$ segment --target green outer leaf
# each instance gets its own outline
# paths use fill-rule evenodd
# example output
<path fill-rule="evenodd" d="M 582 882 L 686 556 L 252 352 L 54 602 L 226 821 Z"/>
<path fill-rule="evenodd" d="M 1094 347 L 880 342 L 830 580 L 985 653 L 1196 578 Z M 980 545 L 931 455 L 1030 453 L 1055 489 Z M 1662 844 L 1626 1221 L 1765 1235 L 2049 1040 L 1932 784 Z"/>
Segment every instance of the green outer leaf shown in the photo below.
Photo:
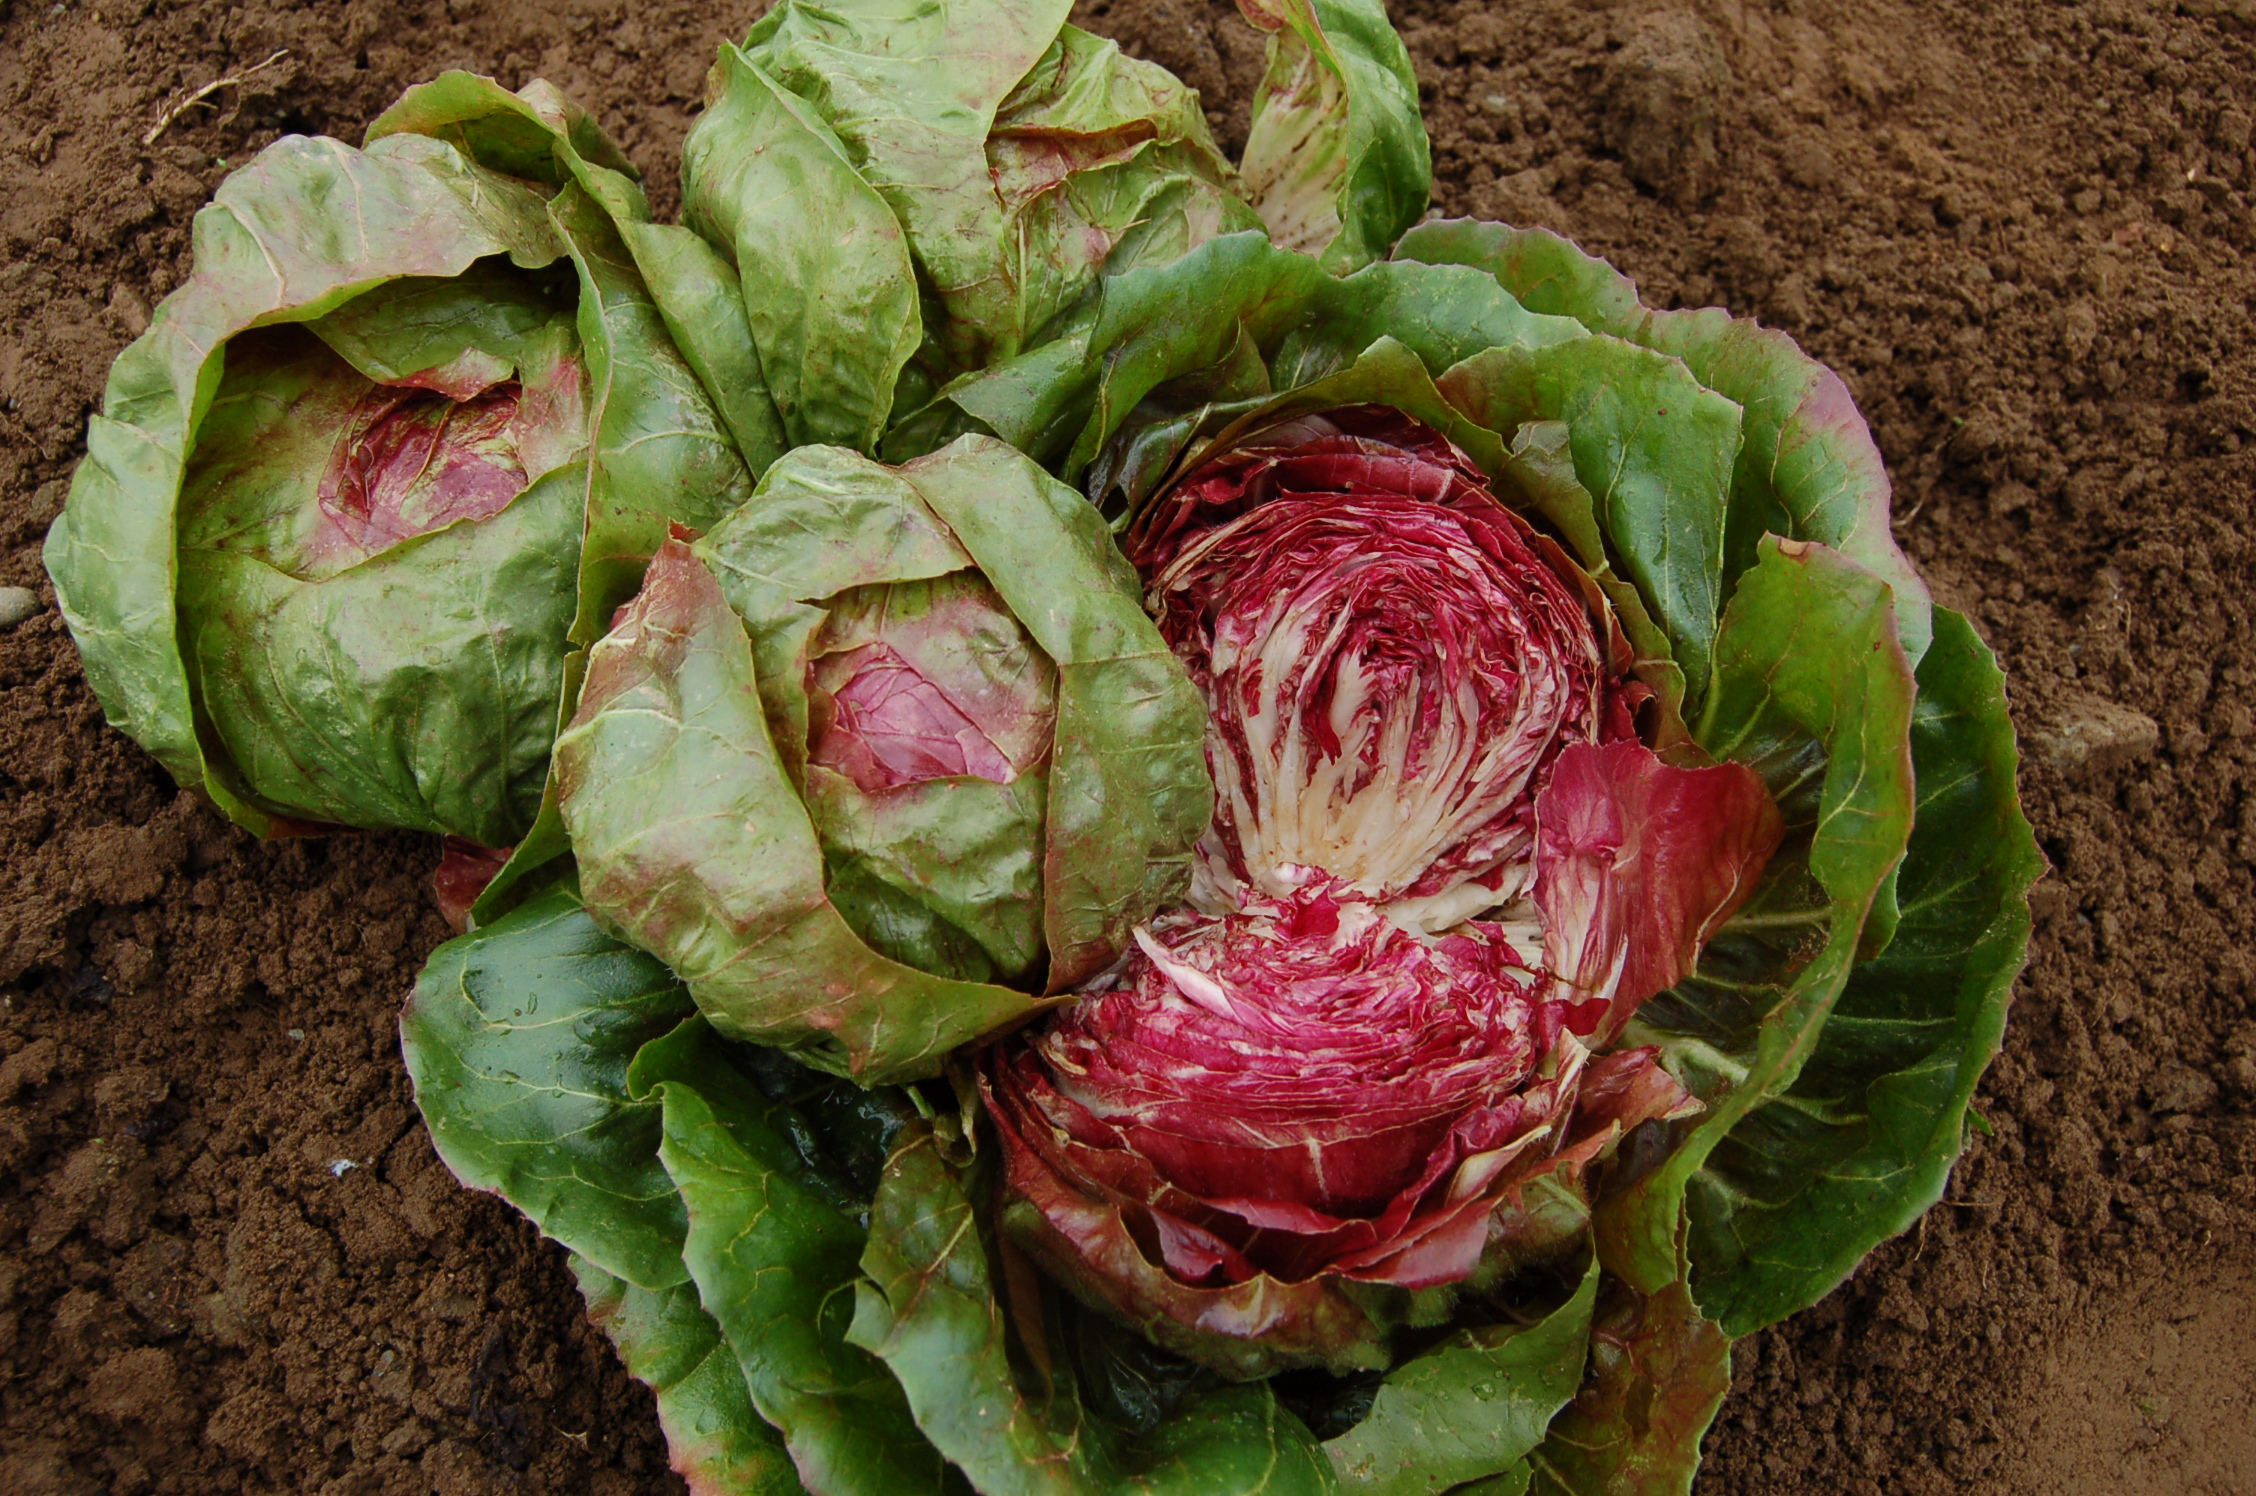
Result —
<path fill-rule="evenodd" d="M 536 80 L 519 93 L 508 93 L 490 78 L 452 71 L 410 91 L 370 127 L 369 140 L 407 130 L 452 141 L 468 155 L 496 169 L 556 185 L 575 180 L 602 208 L 624 240 L 673 341 L 713 402 L 755 480 L 784 448 L 783 433 L 756 354 L 735 270 L 696 234 L 678 226 L 652 224 L 636 168 L 587 115 L 545 81 Z"/>
<path fill-rule="evenodd" d="M 1730 402 L 1698 386 L 1681 363 L 1603 334 L 1536 349 L 1495 348 L 1476 355 L 1445 373 L 1440 387 L 1453 404 L 1493 431 L 1513 432 L 1528 422 L 1565 422 L 1576 473 L 1594 501 L 1613 553 L 1669 637 L 1691 701 L 1699 701 L 1707 686 L 1724 580 L 1725 515 L 1741 434 L 1740 410 Z"/>
<path fill-rule="evenodd" d="M 306 327 L 368 382 L 395 383 L 432 369 L 453 366 L 467 354 L 483 385 L 557 365 L 574 344 L 569 308 L 559 308 L 554 297 L 520 273 L 489 260 L 454 278 L 406 278 L 367 291 Z M 323 457 L 335 438 L 332 432 L 311 432 L 298 439 L 320 444 Z M 200 434 L 208 440 L 217 405 Z M 319 462 L 305 478 L 309 484 L 319 476 Z"/>
<path fill-rule="evenodd" d="M 1459 1331 L 1443 1344 L 1400 1365 L 1385 1378 L 1368 1415 L 1349 1432 L 1324 1444 L 1344 1492 L 1372 1496 L 1432 1496 L 1465 1483 L 1509 1473 L 1542 1441 L 1553 1416 L 1573 1398 L 1582 1378 L 1600 1269 L 1594 1256 L 1575 1293 L 1561 1306 L 1529 1326 L 1486 1326 Z"/>
<path fill-rule="evenodd" d="M 909 416 L 886 438 L 888 460 L 901 461 L 935 450 L 966 429 L 992 433 L 1072 482 L 1144 397 L 1165 380 L 1222 360 L 1246 338 L 1267 345 L 1281 337 L 1325 273 L 1314 259 L 1276 249 L 1258 232 L 1221 235 L 1168 264 L 1139 266 L 1106 279 L 1041 347 L 954 381 L 926 408 Z"/>
<path fill-rule="evenodd" d="M 1878 1242 L 1904 1230 L 1941 1196 L 1962 1146 L 1969 1098 L 2001 1043 L 2012 980 L 2024 964 L 2031 923 L 2025 893 L 2045 867 L 2016 796 L 2017 755 L 2000 670 L 1964 618 L 1946 609 L 1936 611 L 1934 643 L 1920 665 L 1911 741 L 1919 804 L 1902 872 L 1903 921 L 1885 955 L 1858 964 L 1793 1088 L 1747 1115 L 1713 1153 L 1692 1184 L 1692 1250 L 1700 1303 L 1733 1337 L 1748 1334 L 1814 1302 L 1835 1287 Z"/>
<path fill-rule="evenodd" d="M 649 557 L 667 537 L 670 522 L 706 529 L 751 497 L 752 482 L 716 412 L 665 331 L 664 323 L 614 227 L 584 190 L 566 187 L 552 203 L 551 214 L 573 249 L 581 280 L 579 319 L 596 419 L 574 641 L 585 645 L 601 635 L 615 609 L 633 595 Z"/>
<path fill-rule="evenodd" d="M 1197 93 L 1163 68 L 1123 54 L 1116 43 L 1067 25 L 998 112 L 985 149 L 994 188 L 1014 223 L 1004 245 L 1016 262 L 1017 303 L 1007 314 L 1008 351 L 1015 353 L 1096 279 L 1139 265 L 1169 262 L 1216 234 L 1261 228 L 1260 218 L 1237 191 L 1235 173 L 1212 139 Z M 999 350 L 979 347 L 987 328 L 951 330 L 958 347 L 988 362 Z"/>
<path fill-rule="evenodd" d="M 1695 976 L 1642 1007 L 1624 1042 L 1661 1042 L 1672 1069 L 1708 1106 L 1661 1166 L 1599 1206 L 1597 1242 L 1608 1269 L 1651 1294 L 1677 1278 L 1679 1229 L 1690 1179 L 1743 1116 L 1793 1083 L 1815 1046 L 1849 972 L 1878 893 L 1903 856 L 1912 820 L 1913 780 L 1908 737 L 1915 687 L 1900 645 L 1884 581 L 1821 545 L 1772 539 L 1733 597 L 1716 640 L 1717 680 L 1694 735 L 1711 756 L 1747 762 L 1765 777 L 1787 818 L 1789 838 L 1755 900 L 1709 943 Z M 1814 806 L 1805 785 L 1823 774 Z M 1796 837 L 1807 837 L 1806 856 L 1796 856 Z"/>
<path fill-rule="evenodd" d="M 1457 1488 L 1450 1496 L 1525 1496 L 1532 1479 L 1532 1466 L 1524 1460 L 1509 1470 L 1498 1475 Z"/>
<path fill-rule="evenodd" d="M 1250 22 L 1271 34 L 1265 73 L 1257 92 L 1241 168 L 1249 194 L 1280 247 L 1321 257 L 1327 271 L 1348 272 L 1384 254 L 1397 237 L 1425 213 L 1431 190 L 1431 162 L 1413 67 L 1379 0 L 1240 0 L 1240 8 Z"/>
<path fill-rule="evenodd" d="M 1212 814 L 1212 787 L 1204 762 L 1205 707 L 1187 673 L 1141 608 L 1141 583 L 1111 541 L 1100 514 L 1080 496 L 998 441 L 970 436 L 905 470 L 918 492 L 961 542 L 1025 628 L 1058 665 L 1057 725 L 1051 762 L 1043 901 L 1052 993 L 1067 990 L 1110 964 L 1129 946 L 1130 929 L 1188 886 L 1190 849 Z"/>
<path fill-rule="evenodd" d="M 831 869 L 830 894 L 863 939 L 897 961 L 942 975 L 1021 986 L 1034 975 L 1043 950 L 1043 846 L 1050 787 L 1047 769 L 1030 769 L 1006 785 L 965 774 L 869 796 L 845 777 L 819 765 L 808 770 L 801 784 Z M 850 908 L 842 880 L 859 886 L 862 907 Z M 882 920 L 888 933 L 881 939 L 870 921 Z"/>
<path fill-rule="evenodd" d="M 1221 236 L 1170 266 L 1124 274 L 1106 284 L 1088 349 L 1096 355 L 1088 415 L 1061 470 L 1069 482 L 1084 470 L 1142 400 L 1166 380 L 1219 361 L 1247 337 L 1265 347 L 1284 334 L 1309 297 L 1327 282 L 1316 261 L 1277 249 L 1259 235 Z"/>
<path fill-rule="evenodd" d="M 1491 272 L 1532 310 L 1571 315 L 1589 327 L 1680 358 L 1703 385 L 1743 407 L 1744 442 L 1739 455 L 1725 556 L 1726 587 L 1755 562 L 1761 536 L 1773 532 L 1828 545 L 1877 574 L 1893 590 L 1902 646 L 1916 665 L 1932 636 L 1931 603 L 1925 583 L 1894 542 L 1890 525 L 1890 487 L 1880 454 L 1845 384 L 1828 368 L 1805 355 L 1789 336 L 1713 308 L 1697 311 L 1650 311 L 1638 302 L 1634 285 L 1609 266 L 1548 231 L 1458 220 L 1419 225 L 1395 249 L 1397 259 L 1473 265 Z"/>
<path fill-rule="evenodd" d="M 726 286 L 705 273 L 714 267 L 665 249 L 681 231 L 652 227 L 636 169 L 583 111 L 542 79 L 513 94 L 477 74 L 450 72 L 409 92 L 369 128 L 371 142 L 409 130 L 446 139 L 488 168 L 564 188 L 551 203 L 550 215 L 570 245 L 580 282 L 579 327 L 588 363 L 595 434 L 587 487 L 573 641 L 585 646 L 638 585 L 643 565 L 677 522 L 704 529 L 748 497 L 756 468 L 777 438 L 764 381 L 751 385 L 758 363 L 732 317 L 713 315 Z M 551 777 L 538 815 L 472 909 L 473 924 L 488 922 L 515 902 L 538 870 L 566 850 Z M 585 659 L 568 660 L 554 727 L 560 730 L 572 713 Z M 701 329 L 686 356 L 671 340 L 671 331 L 689 322 Z M 699 377 L 723 381 L 728 392 L 717 409 Z M 661 272 L 656 286 L 644 282 L 640 260 Z"/>
<path fill-rule="evenodd" d="M 467 922 L 472 931 L 488 925 L 555 881 L 577 876 L 567 860 L 571 847 L 561 819 L 553 757 L 554 739 L 570 721 L 586 673 L 587 651 L 575 649 L 564 657 L 563 684 L 549 731 L 548 768 L 544 779 L 539 807 L 532 824 L 474 902 Z"/>
<path fill-rule="evenodd" d="M 771 396 L 746 312 L 736 268 L 704 239 L 684 226 L 620 221 L 617 226 L 657 306 L 671 338 L 725 422 L 751 478 L 756 482 L 787 447 L 781 420 Z"/>
<path fill-rule="evenodd" d="M 803 1496 L 803 1489 L 780 1438 L 753 1408 L 742 1377 L 715 1321 L 699 1306 L 695 1289 L 687 1284 L 656 1292 L 633 1286 L 574 1253 L 569 1259 L 592 1321 L 610 1338 L 631 1375 L 653 1388 L 673 1470 L 683 1478 L 693 1496 Z"/>
<path fill-rule="evenodd" d="M 1573 319 L 1532 314 L 1486 273 L 1469 267 L 1379 261 L 1343 279 L 1319 282 L 1302 324 L 1289 335 L 1274 357 L 1274 386 L 1288 389 L 1341 366 L 1381 337 L 1391 337 L 1415 350 L 1434 376 L 1486 349 L 1535 349 L 1587 338 L 1586 330 Z"/>
<path fill-rule="evenodd" d="M 929 1129 L 906 1129 L 888 1162 L 871 1211 L 871 1228 L 849 1341 L 879 1356 L 898 1378 L 925 1434 L 984 1496 L 1094 1496 L 1098 1493 L 1144 1493 L 1148 1496 L 1318 1496 L 1336 1489 L 1329 1466 L 1304 1428 L 1259 1384 L 1200 1392 L 1154 1428 L 1132 1434 L 1102 1422 L 1087 1408 L 1065 1363 L 1052 1363 L 1040 1394 L 1024 1387 L 1005 1342 L 1010 1333 L 989 1267 L 989 1255 L 963 1182 L 941 1157 Z"/>
<path fill-rule="evenodd" d="M 1699 1464 L 1701 1441 L 1731 1383 L 1729 1340 L 1713 1322 L 1703 1318 L 1682 1281 L 1670 1281 L 1655 1297 L 1642 1297 L 1615 1283 L 1601 1299 L 1593 1326 L 1591 1366 L 1583 1386 L 1530 1457 L 1536 1496 L 1688 1496 Z"/>
<path fill-rule="evenodd" d="M 737 416 L 757 425 L 757 402 L 741 389 L 731 391 L 731 419 L 725 421 L 667 331 L 692 316 L 710 327 L 699 348 L 724 360 L 716 372 L 741 376 L 749 372 L 740 349 L 716 349 L 731 329 L 702 315 L 720 288 L 669 274 L 666 283 L 678 302 L 671 312 L 661 309 L 622 234 L 652 247 L 652 263 L 672 265 L 663 247 L 679 241 L 653 229 L 634 167 L 585 112 L 543 80 L 512 94 L 489 78 L 453 71 L 409 92 L 369 128 L 371 142 L 409 130 L 447 140 L 488 168 L 558 186 L 548 212 L 571 252 L 580 277 L 579 327 L 589 367 L 595 430 L 576 642 L 589 643 L 638 583 L 641 566 L 667 536 L 670 521 L 705 529 L 749 497 L 752 481 L 732 438 Z M 687 274 L 694 278 L 709 268 L 690 261 Z"/>
<path fill-rule="evenodd" d="M 1564 238 L 1548 231 L 1467 219 L 1442 219 L 1420 223 L 1408 230 L 1394 246 L 1392 257 L 1397 260 L 1477 267 L 1492 274 L 1532 312 L 1576 318 L 1592 331 L 1627 337 L 1645 316 L 1634 283 L 1603 260 L 1587 255 Z"/>
<path fill-rule="evenodd" d="M 988 143 L 998 109 L 1054 45 L 1071 9 L 1068 0 L 990 0 L 980 5 L 905 3 L 900 0 L 834 0 L 830 5 L 784 4 L 767 15 L 746 50 L 780 85 L 808 101 L 840 139 L 860 175 L 884 198 L 910 238 L 925 280 L 955 321 L 1007 356 L 1024 337 L 1029 264 L 991 172 Z"/>
<path fill-rule="evenodd" d="M 259 787 L 261 803 L 317 821 L 365 822 L 469 837 L 486 845 L 508 845 L 537 814 L 562 685 L 584 462 L 553 471 L 484 523 L 450 525 L 324 580 L 301 582 L 254 556 L 226 550 L 183 549 L 178 560 L 182 636 L 205 711 L 207 741 L 223 745 L 228 771 Z"/>
<path fill-rule="evenodd" d="M 589 905 L 609 925 L 660 957 L 686 981 L 704 1013 L 726 1036 L 794 1049 L 805 1062 L 872 1084 L 936 1074 L 947 1051 L 1008 1026 L 1044 1006 L 1041 999 L 1000 987 L 940 979 L 885 959 L 860 942 L 824 893 L 822 856 L 811 821 L 778 760 L 760 704 L 757 671 L 741 624 L 705 567 L 680 543 L 670 543 L 623 623 L 595 647 L 578 715 L 555 745 L 560 801 Z"/>
<path fill-rule="evenodd" d="M 401 1018 L 402 1049 L 416 1096 L 439 1155 L 467 1186 L 501 1194 L 565 1247 L 644 1289 L 665 1290 L 689 1280 L 681 1256 L 685 1218 L 680 1198 L 658 1159 L 659 1107 L 629 1096 L 629 1063 L 645 1042 L 675 1028 L 695 1011 L 684 989 L 659 962 L 601 932 L 569 889 L 555 889 L 530 901 L 494 925 L 440 946 L 417 981 Z"/>
<path fill-rule="evenodd" d="M 458 276 L 480 257 L 504 253 L 525 267 L 551 263 L 563 250 L 533 194 L 483 173 L 441 142 L 410 136 L 359 153 L 334 141 L 285 136 L 227 179 L 195 220 L 192 278 L 161 305 L 149 328 L 112 366 L 102 412 L 88 422 L 88 455 L 74 474 L 71 499 L 48 535 L 44 558 L 98 698 L 112 723 L 139 741 L 185 785 L 203 785 L 230 817 L 263 836 L 277 827 L 198 737 L 176 626 L 174 521 L 187 456 L 218 382 L 224 342 L 254 324 L 316 319 L 359 292 L 399 276 Z"/>
<path fill-rule="evenodd" d="M 1598 518 L 1598 504 L 1577 473 L 1571 432 L 1562 421 L 1529 421 L 1514 432 L 1508 457 L 1497 474 L 1500 495 L 1544 516 L 1568 539 L 1577 561 L 1604 594 L 1634 651 L 1632 672 L 1658 692 L 1662 719 L 1654 747 L 1663 753 L 1690 734 L 1682 719 L 1688 692 L 1684 673 L 1674 660 L 1674 643 L 1654 620 L 1635 584 L 1613 570 Z"/>
<path fill-rule="evenodd" d="M 795 1151 L 762 1114 L 773 1109 L 750 1083 L 729 1077 L 721 1062 L 654 1067 L 651 1093 L 663 1099 L 665 1128 L 659 1154 L 689 1210 L 685 1259 L 706 1309 L 723 1328 L 756 1407 L 783 1434 L 803 1481 L 826 1496 L 895 1496 L 943 1489 L 944 1462 L 918 1434 L 899 1386 L 876 1360 L 844 1340 L 865 1233 L 831 1198 L 795 1178 L 786 1163 Z"/>
<path fill-rule="evenodd" d="M 735 264 L 753 342 L 789 446 L 826 441 L 873 451 L 891 413 L 896 383 L 922 337 L 917 287 L 906 234 L 892 207 L 858 171 L 844 145 L 808 103 L 784 88 L 742 51 L 724 43 L 709 84 L 709 103 L 683 143 L 683 219 Z"/>
<path fill-rule="evenodd" d="M 492 170 L 557 188 L 576 180 L 615 218 L 648 220 L 638 169 L 590 116 L 553 85 L 538 78 L 514 94 L 489 77 L 451 69 L 430 82 L 412 87 L 367 128 L 364 146 L 389 136 L 409 134 L 441 139 Z"/>

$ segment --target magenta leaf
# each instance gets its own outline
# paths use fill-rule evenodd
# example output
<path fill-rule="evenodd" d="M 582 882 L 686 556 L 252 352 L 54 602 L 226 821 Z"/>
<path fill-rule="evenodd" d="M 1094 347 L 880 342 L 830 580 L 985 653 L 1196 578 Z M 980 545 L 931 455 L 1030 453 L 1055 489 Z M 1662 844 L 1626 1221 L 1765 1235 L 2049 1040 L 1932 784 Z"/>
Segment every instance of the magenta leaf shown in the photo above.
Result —
<path fill-rule="evenodd" d="M 1639 1003 L 1688 975 L 1708 937 L 1748 898 L 1781 837 L 1782 821 L 1761 777 L 1738 762 L 1697 769 L 1671 766 L 1633 739 L 1603 745 L 1573 745 L 1560 753 L 1548 784 L 1536 798 L 1537 845 L 1534 899 L 1545 920 L 1545 967 L 1582 1002 L 1606 1003 L 1606 1015 L 1594 1038 L 1601 1046 L 1619 1032 Z"/>

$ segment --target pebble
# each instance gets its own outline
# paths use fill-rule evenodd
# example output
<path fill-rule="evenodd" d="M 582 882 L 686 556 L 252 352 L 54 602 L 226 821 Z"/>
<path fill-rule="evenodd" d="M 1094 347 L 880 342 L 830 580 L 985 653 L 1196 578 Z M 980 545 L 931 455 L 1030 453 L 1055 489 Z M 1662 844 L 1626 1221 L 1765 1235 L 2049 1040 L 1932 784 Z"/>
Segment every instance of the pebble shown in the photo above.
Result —
<path fill-rule="evenodd" d="M 2051 724 L 2029 734 L 2032 745 L 2053 766 L 2067 772 L 2104 771 L 2119 768 L 2150 757 L 2160 745 L 2160 725 L 2144 714 L 2094 696 L 2076 695 L 2063 704 Z"/>
<path fill-rule="evenodd" d="M 27 588 L 19 586 L 0 587 L 0 629 L 11 629 L 39 612 L 41 605 L 37 594 Z"/>

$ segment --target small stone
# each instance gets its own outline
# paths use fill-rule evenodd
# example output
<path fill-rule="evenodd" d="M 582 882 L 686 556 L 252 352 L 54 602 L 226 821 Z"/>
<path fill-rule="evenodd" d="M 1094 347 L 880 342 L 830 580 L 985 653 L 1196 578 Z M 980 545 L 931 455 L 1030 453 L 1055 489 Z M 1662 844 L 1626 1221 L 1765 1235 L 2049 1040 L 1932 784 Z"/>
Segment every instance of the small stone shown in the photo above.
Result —
<path fill-rule="evenodd" d="M 1499 93 L 1490 93 L 1481 98 L 1480 107 L 1490 115 L 1501 117 L 1509 112 L 1511 105 L 1508 97 Z"/>
<path fill-rule="evenodd" d="M 37 594 L 28 588 L 17 586 L 0 586 L 0 629 L 11 629 L 39 612 L 41 605 Z"/>
<path fill-rule="evenodd" d="M 2160 725 L 2144 714 L 2094 696 L 2076 694 L 2063 703 L 2050 724 L 2030 733 L 2030 740 L 2041 756 L 2055 767 L 2069 773 L 2109 771 L 2150 757 L 2161 744 Z"/>

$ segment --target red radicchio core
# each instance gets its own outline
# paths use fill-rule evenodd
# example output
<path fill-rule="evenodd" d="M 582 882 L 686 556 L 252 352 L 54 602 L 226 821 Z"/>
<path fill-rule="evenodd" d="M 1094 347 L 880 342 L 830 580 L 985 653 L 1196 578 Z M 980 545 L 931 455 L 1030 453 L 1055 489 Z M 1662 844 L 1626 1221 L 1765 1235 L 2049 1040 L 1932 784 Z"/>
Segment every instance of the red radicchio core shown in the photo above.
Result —
<path fill-rule="evenodd" d="M 1130 538 L 1167 638 L 1206 695 L 1217 811 L 1200 849 L 1193 905 L 1152 922 L 1120 971 L 1031 1035 L 988 1051 L 981 1081 L 1005 1154 L 1005 1228 L 1079 1294 L 1184 1354 L 1241 1377 L 1298 1365 L 1385 1365 L 1387 1329 L 1370 1285 L 1426 1290 L 1533 1259 L 1579 1232 L 1579 1216 L 1522 1202 L 1522 1189 L 1546 1174 L 1578 1198 L 1584 1172 L 1640 1123 L 1698 1110 L 1650 1048 L 1603 1054 L 1640 1002 L 1688 974 L 1705 939 L 1748 897 L 1781 835 L 1778 811 L 1749 767 L 1667 765 L 1634 736 L 1635 685 L 1605 605 L 1558 548 L 1494 501 L 1464 454 L 1397 412 L 1358 408 L 1289 423 L 1199 469 L 1139 521 Z"/>
<path fill-rule="evenodd" d="M 1364 898 L 1398 903 L 1396 915 L 1438 930 L 1522 894 L 1534 837 L 1533 796 L 1562 747 L 1630 733 L 1629 711 L 1642 687 L 1617 687 L 1581 588 L 1563 554 L 1493 498 L 1472 462 L 1432 430 L 1389 410 L 1354 408 L 1290 422 L 1200 468 L 1148 514 L 1129 542 L 1148 578 L 1162 631 L 1204 692 L 1210 708 L 1207 750 L 1218 793 L 1214 823 L 1200 847 L 1193 901 L 1216 913 L 1250 894 L 1275 898 L 1322 874 Z"/>
<path fill-rule="evenodd" d="M 1367 902 L 1338 900 L 1328 884 L 1218 918 L 1184 910 L 1155 920 L 1112 985 L 1091 993 L 1028 1041 L 988 1051 L 981 1083 L 1004 1146 L 1013 1236 L 1065 1282 L 1184 1354 L 1243 1376 L 1300 1364 L 1382 1365 L 1383 1331 L 1345 1281 L 1420 1289 L 1464 1279 L 1479 1265 L 1506 1200 L 1539 1174 L 1580 1166 L 1647 1117 L 1677 1115 L 1696 1106 L 1643 1048 L 1593 1059 L 1572 1032 L 1579 1010 L 1550 996 L 1497 930 L 1474 921 L 1438 940 L 1408 931 Z"/>

